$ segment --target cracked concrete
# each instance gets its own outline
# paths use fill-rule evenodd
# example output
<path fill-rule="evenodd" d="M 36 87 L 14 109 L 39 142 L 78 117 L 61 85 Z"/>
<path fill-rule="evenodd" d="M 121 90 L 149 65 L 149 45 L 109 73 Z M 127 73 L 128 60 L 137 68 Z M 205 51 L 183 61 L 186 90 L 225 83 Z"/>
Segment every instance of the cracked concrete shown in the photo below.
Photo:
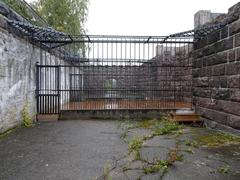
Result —
<path fill-rule="evenodd" d="M 140 150 L 140 159 L 136 160 L 134 153 L 128 153 L 128 142 L 135 138 L 143 138 L 150 135 L 153 129 L 145 129 L 132 126 L 126 132 L 126 129 L 117 128 L 117 121 L 99 121 L 88 120 L 84 121 L 64 121 L 38 124 L 33 128 L 27 129 L 21 128 L 8 136 L 0 140 L 0 179 L 8 180 L 25 180 L 32 179 L 39 180 L 43 179 L 56 180 L 62 179 L 73 180 L 106 180 L 110 179 L 117 180 L 133 180 L 137 179 L 146 180 L 155 180 L 159 179 L 168 180 L 188 180 L 197 179 L 236 180 L 240 179 L 240 144 L 219 146 L 215 147 L 186 145 L 187 141 L 192 142 L 200 135 L 207 135 L 217 132 L 203 128 L 198 128 L 186 127 L 179 133 L 174 133 L 148 138 L 144 141 Z M 144 168 L 151 167 L 157 162 L 161 160 L 169 161 L 171 150 L 176 150 L 178 155 L 181 155 L 182 159 L 174 160 L 166 170 L 161 169 L 153 173 L 146 174 Z M 221 167 L 224 172 L 218 172 Z"/>

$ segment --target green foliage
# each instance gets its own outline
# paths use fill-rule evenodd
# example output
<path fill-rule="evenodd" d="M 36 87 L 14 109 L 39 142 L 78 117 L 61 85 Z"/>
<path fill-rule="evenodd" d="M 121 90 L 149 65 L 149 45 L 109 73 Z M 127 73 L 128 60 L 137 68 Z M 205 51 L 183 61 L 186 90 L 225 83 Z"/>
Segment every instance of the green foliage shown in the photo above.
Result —
<path fill-rule="evenodd" d="M 138 128 L 142 128 L 147 129 L 154 127 L 157 123 L 157 121 L 155 120 L 142 120 L 138 122 Z"/>
<path fill-rule="evenodd" d="M 171 121 L 167 120 L 166 120 L 162 123 L 164 124 L 156 128 L 153 134 L 155 136 L 163 135 L 173 133 L 171 132 L 176 131 L 182 129 L 182 126 L 180 125 L 176 122 Z"/>
<path fill-rule="evenodd" d="M 172 164 L 176 161 L 183 161 L 183 155 L 181 154 L 180 156 L 178 153 L 178 148 L 173 148 L 175 149 L 171 149 L 169 153 L 169 159 L 168 159 L 171 164 Z"/>
<path fill-rule="evenodd" d="M 143 140 L 141 139 L 138 138 L 134 139 L 129 142 L 128 149 L 130 153 L 133 152 L 135 153 L 135 160 L 139 160 L 141 159 L 140 154 L 140 150 L 142 146 L 143 142 Z"/>
<path fill-rule="evenodd" d="M 22 113 L 23 125 L 26 127 L 33 127 L 33 123 L 32 119 L 29 114 L 28 109 L 28 103 L 26 103 L 21 113 Z"/>
<path fill-rule="evenodd" d="M 215 133 L 208 135 L 204 135 L 197 138 L 196 141 L 199 142 L 197 143 L 201 145 L 212 146 L 218 146 L 232 144 L 240 144 L 240 137 L 231 135 L 230 134 L 220 133 Z"/>
<path fill-rule="evenodd" d="M 176 160 L 177 161 L 183 161 L 184 159 L 183 155 L 181 154 L 182 155 L 177 155 Z"/>
<path fill-rule="evenodd" d="M 110 171 L 110 166 L 111 165 L 107 164 L 104 166 L 103 179 L 106 180 L 112 180 L 111 176 L 109 175 L 111 170 Z"/>
<path fill-rule="evenodd" d="M 49 25 L 59 31 L 64 32 L 70 34 L 83 34 L 85 33 L 84 26 L 87 16 L 88 4 L 89 0 L 38 0 L 38 1 L 34 3 L 34 7 L 43 18 L 47 21 Z"/>
<path fill-rule="evenodd" d="M 36 21 L 32 14 L 29 12 L 27 7 L 18 0 L 1 0 L 16 12 L 20 15 L 28 20 L 34 24 L 36 24 Z"/>
<path fill-rule="evenodd" d="M 146 174 L 150 174 L 155 173 L 161 171 L 166 172 L 166 171 L 171 164 L 169 161 L 162 160 L 148 167 L 144 168 L 144 173 Z"/>
<path fill-rule="evenodd" d="M 36 10 L 42 17 L 42 18 L 46 20 L 49 25 L 58 31 L 73 35 L 77 34 L 85 34 L 85 28 L 84 26 L 87 18 L 88 6 L 89 0 L 37 0 L 33 5 Z M 82 57 L 86 57 L 86 52 L 89 47 L 88 47 L 83 43 L 78 43 L 76 44 L 72 44 L 68 45 L 68 49 L 73 53 Z"/>
<path fill-rule="evenodd" d="M 230 166 L 228 165 L 224 165 L 226 166 L 220 167 L 216 170 L 220 173 L 224 174 L 228 174 L 230 170 Z"/>
<path fill-rule="evenodd" d="M 187 141 L 189 140 L 185 141 L 185 145 L 197 148 L 198 146 L 198 142 L 194 140 L 195 141 Z"/>
<path fill-rule="evenodd" d="M 135 139 L 134 139 L 130 141 L 128 146 L 129 152 L 138 151 L 141 149 L 143 142 L 144 141 L 138 138 L 137 138 Z"/>

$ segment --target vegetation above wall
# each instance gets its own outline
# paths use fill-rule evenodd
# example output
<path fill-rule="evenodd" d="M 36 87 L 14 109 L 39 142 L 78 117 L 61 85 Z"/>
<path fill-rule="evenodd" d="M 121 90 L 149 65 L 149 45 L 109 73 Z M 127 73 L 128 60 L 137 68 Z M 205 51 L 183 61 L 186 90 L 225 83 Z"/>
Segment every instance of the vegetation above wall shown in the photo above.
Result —
<path fill-rule="evenodd" d="M 52 27 L 57 30 L 69 34 L 84 34 L 85 30 L 84 23 L 86 22 L 88 7 L 89 0 L 57 0 L 59 1 L 53 0 L 37 0 L 30 4 L 30 7 L 25 1 L 21 0 L 2 0 L 9 6 L 20 15 L 26 19 L 30 22 L 36 25 L 42 25 L 41 20 L 46 22 L 48 26 Z"/>

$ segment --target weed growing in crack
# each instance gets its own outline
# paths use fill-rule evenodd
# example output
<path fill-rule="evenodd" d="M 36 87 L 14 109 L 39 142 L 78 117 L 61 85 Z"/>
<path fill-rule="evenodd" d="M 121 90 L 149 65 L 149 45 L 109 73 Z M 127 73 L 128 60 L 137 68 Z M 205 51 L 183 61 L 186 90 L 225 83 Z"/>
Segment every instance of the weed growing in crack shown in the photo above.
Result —
<path fill-rule="evenodd" d="M 129 142 L 128 147 L 129 153 L 133 153 L 131 152 L 135 153 L 135 160 L 139 160 L 141 159 L 140 154 L 140 150 L 142 146 L 143 142 L 143 140 L 138 138 L 134 138 L 136 139 L 133 139 Z"/>
<path fill-rule="evenodd" d="M 220 167 L 216 170 L 220 173 L 224 174 L 228 174 L 230 170 L 230 166 L 228 165 L 224 165 L 226 166 Z"/>
<path fill-rule="evenodd" d="M 191 154 L 194 154 L 194 152 L 192 148 L 186 148 L 188 149 L 183 149 L 181 150 L 187 152 Z"/>
<path fill-rule="evenodd" d="M 110 167 L 109 163 L 108 165 L 107 163 L 104 167 L 103 176 L 103 180 L 112 180 L 112 177 L 109 175 L 111 170 Z"/>
<path fill-rule="evenodd" d="M 186 146 L 190 146 L 196 148 L 198 148 L 199 145 L 197 141 L 193 140 L 195 141 L 190 141 L 186 140 L 185 143 Z"/>
<path fill-rule="evenodd" d="M 131 169 L 125 166 L 122 168 L 123 173 L 124 172 L 125 172 Z"/>
<path fill-rule="evenodd" d="M 168 167 L 172 165 L 171 164 L 170 162 L 165 160 L 160 160 L 162 161 L 159 161 L 155 163 L 148 167 L 145 167 L 143 170 L 145 174 L 150 174 L 155 173 L 160 171 L 164 172 L 163 173 L 167 171 Z"/>
<path fill-rule="evenodd" d="M 162 135 L 169 134 L 175 131 L 177 131 L 183 128 L 183 127 L 176 122 L 166 120 L 166 121 L 163 122 L 163 126 L 157 127 L 154 132 L 153 135 L 156 136 Z"/>
<path fill-rule="evenodd" d="M 169 162 L 173 164 L 175 161 L 183 161 L 183 155 L 179 155 L 178 152 L 178 148 L 176 148 L 171 150 L 170 149 L 169 156 Z"/>
<path fill-rule="evenodd" d="M 140 138 L 136 138 L 130 141 L 128 146 L 129 150 L 129 152 L 137 151 L 140 150 L 141 146 L 142 148 L 143 140 L 139 139 Z"/>

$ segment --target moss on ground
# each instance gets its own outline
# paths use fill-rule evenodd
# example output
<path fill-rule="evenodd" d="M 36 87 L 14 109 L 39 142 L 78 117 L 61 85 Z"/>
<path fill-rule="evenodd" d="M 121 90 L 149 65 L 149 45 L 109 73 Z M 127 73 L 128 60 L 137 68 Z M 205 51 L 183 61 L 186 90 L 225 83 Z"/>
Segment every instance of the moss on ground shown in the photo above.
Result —
<path fill-rule="evenodd" d="M 198 143 L 200 145 L 208 146 L 212 147 L 215 146 L 219 146 L 233 144 L 240 144 L 240 137 L 224 133 L 218 133 L 220 132 L 216 133 L 215 133 L 207 135 L 203 135 L 199 137 L 196 138 L 196 143 Z"/>

